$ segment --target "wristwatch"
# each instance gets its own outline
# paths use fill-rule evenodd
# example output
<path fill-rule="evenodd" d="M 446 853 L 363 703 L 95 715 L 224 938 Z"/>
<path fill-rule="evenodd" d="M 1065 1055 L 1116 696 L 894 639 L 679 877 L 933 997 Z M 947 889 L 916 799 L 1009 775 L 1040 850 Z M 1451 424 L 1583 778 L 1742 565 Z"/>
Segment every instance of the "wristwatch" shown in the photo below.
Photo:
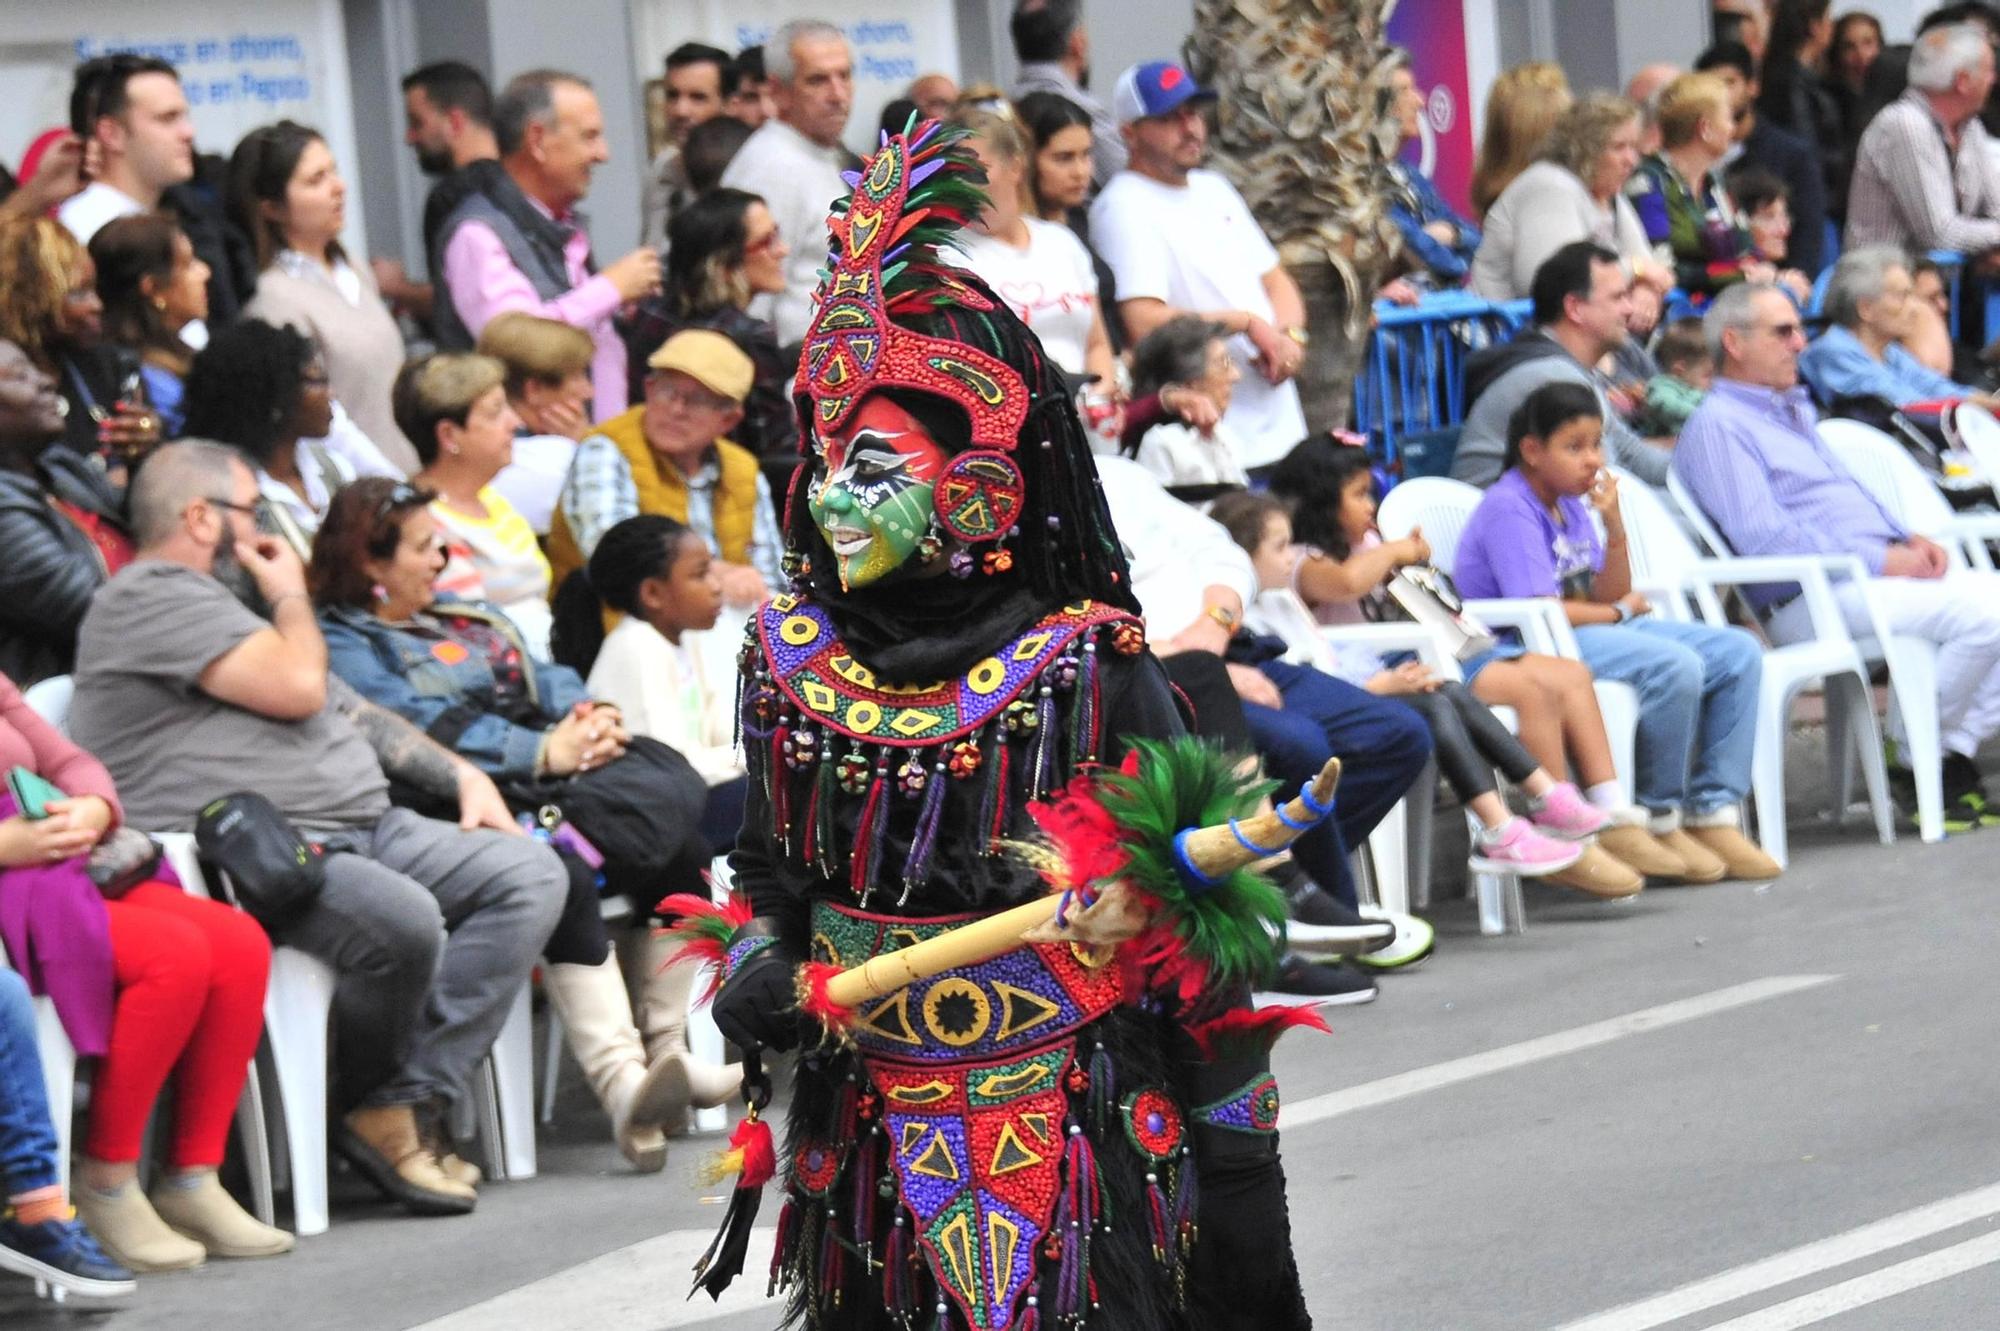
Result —
<path fill-rule="evenodd" d="M 1213 604 L 1204 607 L 1203 613 L 1224 628 L 1226 632 L 1233 635 L 1240 623 L 1240 616 L 1221 605 Z"/>
<path fill-rule="evenodd" d="M 1616 616 L 1614 623 L 1621 624 L 1626 622 L 1632 618 L 1634 613 L 1631 606 L 1623 602 L 1618 602 L 1613 605 Z"/>
<path fill-rule="evenodd" d="M 1289 338 L 1300 347 L 1305 349 L 1309 344 L 1309 333 L 1303 326 L 1291 326 L 1281 330 L 1285 336 Z"/>

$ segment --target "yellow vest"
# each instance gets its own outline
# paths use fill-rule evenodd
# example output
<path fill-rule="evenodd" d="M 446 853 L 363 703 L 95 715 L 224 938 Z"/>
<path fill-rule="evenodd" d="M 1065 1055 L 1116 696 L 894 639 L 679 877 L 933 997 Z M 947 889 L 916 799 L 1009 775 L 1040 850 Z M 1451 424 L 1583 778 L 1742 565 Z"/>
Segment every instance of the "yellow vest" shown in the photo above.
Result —
<path fill-rule="evenodd" d="M 640 513 L 664 515 L 685 524 L 688 520 L 689 491 L 686 477 L 651 451 L 642 432 L 643 404 L 600 424 L 595 431 L 611 440 L 625 460 L 637 489 Z M 726 439 L 714 441 L 721 471 L 712 506 L 715 531 L 711 534 L 723 560 L 747 565 L 754 532 L 760 467 L 754 454 Z M 552 571 L 551 596 L 573 570 L 587 562 L 570 529 L 560 503 L 552 516 L 547 552 Z"/>

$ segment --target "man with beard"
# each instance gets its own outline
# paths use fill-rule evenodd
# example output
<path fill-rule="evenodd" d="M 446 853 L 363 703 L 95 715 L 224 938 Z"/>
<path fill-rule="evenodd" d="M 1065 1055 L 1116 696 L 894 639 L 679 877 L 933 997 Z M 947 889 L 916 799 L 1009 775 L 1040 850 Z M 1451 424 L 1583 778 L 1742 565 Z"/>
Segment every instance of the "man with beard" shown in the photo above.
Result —
<path fill-rule="evenodd" d="M 1081 0 L 1019 0 L 1010 21 L 1010 32 L 1021 68 L 1011 94 L 1016 101 L 1033 91 L 1054 93 L 1082 108 L 1091 117 L 1093 189 L 1102 189 L 1127 163 L 1127 149 L 1116 117 L 1086 90 L 1090 80 L 1090 37 L 1084 25 Z"/>
<path fill-rule="evenodd" d="M 422 227 L 427 265 L 433 277 L 436 271 L 436 241 L 445 219 L 464 197 L 478 188 L 481 177 L 498 171 L 498 148 L 491 121 L 492 96 L 485 78 L 468 64 L 442 60 L 419 68 L 402 79 L 406 117 L 406 143 L 414 150 L 420 170 L 436 181 L 426 198 Z M 434 298 L 434 283 L 413 281 L 400 261 L 376 258 L 372 266 L 383 296 L 392 306 L 428 321 Z"/>
<path fill-rule="evenodd" d="M 383 1193 L 417 1215 L 465 1214 L 474 1208 L 479 1171 L 455 1157 L 446 1126 L 522 987 L 565 902 L 566 872 L 549 848 L 522 836 L 489 778 L 395 714 L 366 702 L 327 673 L 327 654 L 297 557 L 283 541 L 255 530 L 256 478 L 230 448 L 185 440 L 153 453 L 129 491 L 138 557 L 100 590 L 80 628 L 72 731 L 117 777 L 128 824 L 154 832 L 191 830 L 206 804 L 235 790 L 260 792 L 305 838 L 324 847 L 323 882 L 312 902 L 273 939 L 316 956 L 339 972 L 336 1147 Z M 388 803 L 391 780 L 458 802 L 458 825 L 427 819 Z"/>

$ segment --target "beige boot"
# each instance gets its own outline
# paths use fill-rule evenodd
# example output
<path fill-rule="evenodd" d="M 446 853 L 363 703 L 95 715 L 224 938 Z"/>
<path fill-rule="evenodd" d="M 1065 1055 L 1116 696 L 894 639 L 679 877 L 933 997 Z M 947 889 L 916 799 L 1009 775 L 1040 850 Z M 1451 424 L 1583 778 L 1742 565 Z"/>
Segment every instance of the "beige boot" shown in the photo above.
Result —
<path fill-rule="evenodd" d="M 144 1274 L 188 1269 L 204 1265 L 207 1254 L 203 1244 L 172 1230 L 150 1204 L 136 1181 L 129 1181 L 107 1192 L 84 1185 L 78 1187 L 72 1200 L 81 1219 L 112 1258 L 134 1272 Z"/>
<path fill-rule="evenodd" d="M 660 1120 L 670 1136 L 686 1130 L 686 1108 L 711 1108 L 727 1103 L 740 1090 L 742 1075 L 740 1064 L 718 1065 L 692 1058 L 687 1048 L 686 1027 L 690 1000 L 698 968 L 691 963 L 671 964 L 683 948 L 678 940 L 648 932 L 641 954 L 644 958 L 640 981 L 639 1026 L 644 1035 L 648 1059 L 656 1074 L 665 1065 L 679 1065 L 685 1089 L 676 1111 Z"/>
<path fill-rule="evenodd" d="M 181 1234 L 200 1243 L 211 1256 L 230 1258 L 270 1257 L 292 1251 L 295 1241 L 293 1234 L 262 1223 L 249 1214 L 220 1184 L 214 1170 L 201 1170 L 186 1176 L 165 1180 L 157 1185 L 150 1200 L 162 1220 Z"/>
<path fill-rule="evenodd" d="M 634 1115 L 634 1107 L 648 1071 L 623 975 L 615 955 L 599 965 L 550 964 L 543 967 L 543 988 L 563 1023 L 566 1040 L 596 1098 L 610 1116 L 619 1150 L 641 1172 L 655 1172 L 665 1167 L 666 1143 L 657 1123 Z"/>

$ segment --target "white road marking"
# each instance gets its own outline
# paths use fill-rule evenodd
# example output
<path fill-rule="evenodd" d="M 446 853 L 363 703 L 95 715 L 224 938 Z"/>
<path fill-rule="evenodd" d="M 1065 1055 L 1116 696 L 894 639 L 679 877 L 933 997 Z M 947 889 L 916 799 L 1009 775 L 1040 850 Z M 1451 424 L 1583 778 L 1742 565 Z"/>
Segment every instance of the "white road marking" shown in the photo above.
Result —
<path fill-rule="evenodd" d="M 672 1231 L 606 1254 L 415 1327 L 409 1331 L 489 1331 L 501 1327 L 533 1328 L 537 1331 L 598 1331 L 607 1326 L 643 1328 L 653 1331 L 696 1326 L 733 1318 L 739 1327 L 753 1324 L 746 1319 L 761 1311 L 769 1315 L 766 1325 L 775 1325 L 782 1303 L 764 1297 L 775 1228 L 753 1229 L 744 1271 L 718 1303 L 703 1294 L 687 1299 L 693 1263 L 714 1237 L 714 1229 Z"/>
<path fill-rule="evenodd" d="M 1903 1261 L 1712 1327 L 1708 1331 L 1793 1331 L 2000 1260 L 2000 1233 L 1989 1234 Z"/>
<path fill-rule="evenodd" d="M 1819 986 L 1837 980 L 1840 976 L 1811 974 L 1773 976 L 1406 1072 L 1283 1105 L 1280 1129 L 1289 1130 L 1618 1040 Z"/>
<path fill-rule="evenodd" d="M 1811 1242 L 1652 1297 L 1564 1325 L 1559 1331 L 1648 1331 L 1704 1311 L 1854 1262 L 1975 1221 L 2000 1214 L 2000 1184 L 1992 1184 L 1893 1215 L 1827 1238 Z M 1726 1325 L 1736 1331 L 1763 1324 L 1739 1320 Z M 1864 1282 L 1901 1268 L 1892 1267 L 1856 1279 Z M 1946 1249 L 1912 1261 L 1921 1262 L 1958 1249 Z M 1989 1243 L 2000 1237 L 1991 1235 L 1973 1242 Z M 1929 1278 L 1938 1279 L 1956 1272 L 1951 1270 Z M 1819 1295 L 1845 1288 L 1837 1284 Z"/>

